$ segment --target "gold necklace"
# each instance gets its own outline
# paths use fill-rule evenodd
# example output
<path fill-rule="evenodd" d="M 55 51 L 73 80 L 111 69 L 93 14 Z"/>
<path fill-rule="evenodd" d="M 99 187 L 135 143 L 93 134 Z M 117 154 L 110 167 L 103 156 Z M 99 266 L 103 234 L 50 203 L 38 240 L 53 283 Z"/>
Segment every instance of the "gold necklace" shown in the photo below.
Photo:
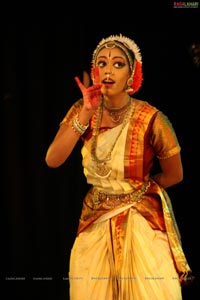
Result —
<path fill-rule="evenodd" d="M 103 102 L 103 107 L 108 111 L 109 115 L 110 116 L 112 121 L 115 123 L 120 123 L 121 119 L 121 115 L 127 112 L 128 109 L 131 103 L 131 101 L 130 96 L 128 101 L 123 107 L 119 108 L 111 108 L 107 107 L 104 101 Z"/>
<path fill-rule="evenodd" d="M 133 112 L 133 102 L 130 98 L 130 102 L 125 117 L 123 121 L 121 129 L 118 134 L 111 148 L 105 157 L 106 158 L 100 159 L 98 158 L 96 153 L 97 145 L 97 141 L 101 123 L 103 108 L 103 102 L 102 100 L 101 104 L 98 109 L 97 114 L 96 122 L 93 130 L 91 148 L 91 154 L 92 160 L 96 162 L 96 168 L 95 175 L 101 178 L 105 178 L 109 176 L 110 175 L 112 170 L 108 167 L 107 162 L 111 159 L 111 155 L 114 148 L 127 122 L 131 116 Z"/>

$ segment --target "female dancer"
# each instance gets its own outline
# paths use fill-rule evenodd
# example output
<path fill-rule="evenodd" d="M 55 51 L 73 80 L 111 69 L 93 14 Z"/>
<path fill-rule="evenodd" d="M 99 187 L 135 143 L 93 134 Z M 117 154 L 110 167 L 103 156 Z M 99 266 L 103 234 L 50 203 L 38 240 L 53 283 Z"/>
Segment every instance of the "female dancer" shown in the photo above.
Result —
<path fill-rule="evenodd" d="M 183 171 L 180 153 L 180 146 L 171 123 L 165 114 L 148 102 L 134 98 L 132 95 L 138 91 L 142 83 L 142 59 L 140 50 L 133 40 L 121 34 L 103 38 L 97 46 L 93 53 L 91 71 L 92 86 L 86 88 L 77 76 L 75 79 L 82 93 L 83 97 L 73 104 L 60 124 L 59 129 L 47 152 L 46 162 L 49 167 L 55 168 L 63 164 L 71 153 L 80 137 L 83 141 L 82 154 L 82 160 L 83 170 L 88 182 L 91 186 L 84 199 L 77 235 L 71 252 L 69 276 L 70 284 L 70 300 L 182 300 L 181 285 L 189 279 L 191 271 L 184 254 L 178 229 L 169 197 L 165 189 L 183 181 Z M 159 160 L 160 172 L 156 174 L 151 174 L 155 157 Z"/>

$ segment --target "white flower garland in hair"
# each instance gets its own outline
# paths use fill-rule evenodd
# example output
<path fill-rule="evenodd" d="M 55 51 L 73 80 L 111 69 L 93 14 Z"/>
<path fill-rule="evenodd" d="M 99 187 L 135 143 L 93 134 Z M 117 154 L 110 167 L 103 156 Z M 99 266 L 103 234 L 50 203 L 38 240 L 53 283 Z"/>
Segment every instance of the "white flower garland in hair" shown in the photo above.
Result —
<path fill-rule="evenodd" d="M 135 59 L 141 63 L 142 65 L 142 58 L 139 47 L 137 45 L 134 41 L 129 38 L 125 36 L 120 33 L 119 35 L 112 35 L 106 38 L 103 38 L 99 43 L 93 53 L 93 59 L 96 55 L 97 50 L 98 52 L 99 47 L 100 47 L 104 44 L 109 43 L 107 42 L 112 42 L 117 41 L 122 43 L 126 47 L 134 53 L 135 57 Z"/>

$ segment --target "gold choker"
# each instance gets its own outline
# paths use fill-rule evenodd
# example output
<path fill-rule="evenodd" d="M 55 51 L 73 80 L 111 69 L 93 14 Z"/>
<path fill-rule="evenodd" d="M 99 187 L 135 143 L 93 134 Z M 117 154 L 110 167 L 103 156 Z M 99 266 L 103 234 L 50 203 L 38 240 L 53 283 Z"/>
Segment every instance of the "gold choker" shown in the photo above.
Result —
<path fill-rule="evenodd" d="M 121 116 L 125 113 L 126 113 L 131 103 L 131 99 L 130 96 L 128 101 L 123 107 L 119 108 L 110 108 L 106 106 L 104 100 L 103 103 L 103 107 L 108 111 L 109 115 L 110 116 L 112 121 L 115 123 L 120 123 L 121 121 Z"/>

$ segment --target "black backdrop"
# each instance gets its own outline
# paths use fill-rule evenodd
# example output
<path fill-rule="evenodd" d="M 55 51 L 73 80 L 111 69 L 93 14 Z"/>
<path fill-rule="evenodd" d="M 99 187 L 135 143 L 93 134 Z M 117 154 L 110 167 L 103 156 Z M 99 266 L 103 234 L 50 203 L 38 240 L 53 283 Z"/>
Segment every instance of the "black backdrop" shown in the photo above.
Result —
<path fill-rule="evenodd" d="M 192 286 L 183 289 L 184 300 L 195 300 L 199 285 L 199 264 L 198 260 L 199 246 L 197 242 L 199 213 L 198 172 L 199 163 L 198 148 L 199 129 L 197 124 L 199 115 L 198 110 L 200 95 L 200 69 L 194 63 L 189 51 L 192 42 L 200 42 L 200 30 L 181 30 L 179 25 L 170 30 L 148 30 L 133 29 L 130 23 L 99 27 L 97 31 L 83 23 L 74 27 L 71 22 L 45 22 L 29 20 L 25 23 L 11 22 L 4 23 L 2 36 L 1 77 L 2 81 L 1 102 L 1 133 L 2 199 L 2 241 L 1 245 L 2 273 L 1 279 L 6 289 L 7 300 L 11 296 L 27 299 L 45 299 L 68 300 L 68 264 L 70 252 L 76 233 L 83 197 L 88 187 L 82 174 L 80 150 L 82 145 L 78 144 L 68 161 L 58 169 L 51 169 L 47 167 L 44 160 L 47 149 L 58 128 L 59 123 L 69 107 L 81 95 L 73 77 L 77 75 L 81 78 L 84 70 L 89 71 L 92 52 L 97 43 L 101 38 L 111 34 L 123 33 L 134 39 L 140 47 L 143 57 L 144 82 L 142 87 L 135 97 L 146 100 L 157 106 L 168 115 L 174 126 L 181 145 L 184 170 L 184 181 L 169 190 L 178 223 L 182 236 L 183 246 L 190 265 L 196 276 L 196 280 Z"/>

